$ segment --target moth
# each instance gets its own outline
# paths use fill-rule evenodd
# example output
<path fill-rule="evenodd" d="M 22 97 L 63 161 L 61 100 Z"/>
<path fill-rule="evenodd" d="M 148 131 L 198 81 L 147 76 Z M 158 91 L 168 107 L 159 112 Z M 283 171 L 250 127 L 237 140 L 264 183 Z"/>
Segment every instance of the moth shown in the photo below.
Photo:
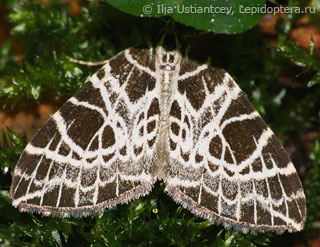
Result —
<path fill-rule="evenodd" d="M 157 180 L 163 180 L 166 186 L 165 190 L 173 199 L 194 214 L 212 222 L 222 223 L 227 228 L 232 227 L 243 232 L 253 231 L 257 232 L 274 231 L 278 233 L 299 231 L 303 229 L 306 218 L 306 202 L 302 186 L 294 166 L 273 132 L 265 123 L 236 83 L 227 72 L 192 59 L 185 55 L 178 49 L 163 45 L 150 48 L 130 48 L 113 57 L 87 81 L 81 89 L 71 98 L 50 118 L 31 140 L 20 157 L 14 172 L 11 188 L 12 203 L 22 211 L 40 213 L 47 216 L 66 217 L 72 216 L 79 217 L 102 212 L 106 208 L 111 208 L 148 194 Z"/>

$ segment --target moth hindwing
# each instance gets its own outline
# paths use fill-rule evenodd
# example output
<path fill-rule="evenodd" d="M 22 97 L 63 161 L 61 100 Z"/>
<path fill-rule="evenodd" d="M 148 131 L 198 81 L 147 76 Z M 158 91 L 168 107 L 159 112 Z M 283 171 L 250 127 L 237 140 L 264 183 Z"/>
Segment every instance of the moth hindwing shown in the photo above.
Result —
<path fill-rule="evenodd" d="M 13 204 L 23 211 L 33 212 L 62 217 L 87 215 L 101 212 L 105 208 L 111 208 L 149 193 L 156 180 L 163 180 L 166 185 L 166 190 L 172 198 L 195 214 L 212 222 L 218 222 L 241 231 L 298 231 L 303 228 L 306 216 L 306 206 L 304 193 L 296 171 L 288 156 L 271 130 L 265 123 L 233 79 L 224 71 L 188 58 L 176 50 L 168 50 L 161 46 L 148 49 L 130 48 L 113 57 L 95 74 L 89 79 L 76 95 L 67 101 L 58 112 L 54 114 L 32 139 L 22 154 L 14 172 L 11 193 Z"/>

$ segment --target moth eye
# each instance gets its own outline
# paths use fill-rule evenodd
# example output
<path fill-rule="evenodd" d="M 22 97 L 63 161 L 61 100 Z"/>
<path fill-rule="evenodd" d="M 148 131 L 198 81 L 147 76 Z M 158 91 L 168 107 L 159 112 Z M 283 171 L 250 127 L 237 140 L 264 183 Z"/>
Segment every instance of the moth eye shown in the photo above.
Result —
<path fill-rule="evenodd" d="M 171 63 L 173 63 L 175 58 L 174 54 L 170 54 L 168 62 L 169 61 Z"/>

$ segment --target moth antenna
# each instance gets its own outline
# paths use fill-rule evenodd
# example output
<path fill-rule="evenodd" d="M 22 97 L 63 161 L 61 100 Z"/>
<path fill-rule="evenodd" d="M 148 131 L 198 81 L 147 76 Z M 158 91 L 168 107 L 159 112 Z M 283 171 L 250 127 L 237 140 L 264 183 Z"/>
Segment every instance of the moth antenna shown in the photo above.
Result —
<path fill-rule="evenodd" d="M 86 61 L 82 60 L 78 60 L 67 56 L 67 58 L 70 62 L 82 65 L 91 66 L 98 66 L 106 64 L 109 61 L 107 60 L 95 62 Z"/>

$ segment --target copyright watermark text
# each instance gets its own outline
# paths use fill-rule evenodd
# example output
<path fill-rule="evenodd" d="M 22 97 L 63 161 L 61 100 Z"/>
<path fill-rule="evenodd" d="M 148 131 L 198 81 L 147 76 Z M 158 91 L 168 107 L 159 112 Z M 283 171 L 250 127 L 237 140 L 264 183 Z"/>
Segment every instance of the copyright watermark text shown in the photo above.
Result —
<path fill-rule="evenodd" d="M 182 14 L 216 14 L 233 15 L 236 13 L 249 15 L 260 14 L 275 14 L 279 13 L 290 14 L 300 14 L 315 13 L 316 11 L 315 7 L 297 7 L 281 6 L 283 5 L 272 7 L 267 7 L 266 5 L 256 6 L 249 6 L 251 7 L 240 5 L 238 7 L 224 6 L 216 6 L 212 5 L 206 6 L 200 6 L 196 4 L 187 5 L 185 4 L 181 4 L 170 6 L 166 4 L 162 4 L 152 5 L 146 4 L 148 5 L 144 5 L 142 10 L 144 14 L 148 15 L 151 14 L 158 14 L 167 15 L 175 13 Z"/>
<path fill-rule="evenodd" d="M 222 6 L 215 6 L 211 5 L 207 6 L 199 6 L 196 4 L 189 5 L 181 4 L 182 5 L 169 6 L 166 4 L 157 4 L 156 6 L 146 5 L 143 6 L 143 13 L 145 14 L 149 14 L 154 13 L 153 11 L 158 14 L 164 14 L 164 15 L 176 13 L 183 14 L 206 14 L 210 13 L 215 14 L 221 14 L 232 15 L 234 14 L 233 9 L 232 7 Z"/>
<path fill-rule="evenodd" d="M 245 7 L 242 5 L 240 5 L 239 8 L 239 13 L 242 14 L 247 14 L 251 15 L 256 14 L 276 14 L 280 13 L 289 14 L 300 14 L 315 13 L 316 10 L 315 7 L 304 7 L 306 8 L 297 7 L 281 6 L 283 5 L 272 7 L 267 7 L 266 5 L 255 7 Z"/>

